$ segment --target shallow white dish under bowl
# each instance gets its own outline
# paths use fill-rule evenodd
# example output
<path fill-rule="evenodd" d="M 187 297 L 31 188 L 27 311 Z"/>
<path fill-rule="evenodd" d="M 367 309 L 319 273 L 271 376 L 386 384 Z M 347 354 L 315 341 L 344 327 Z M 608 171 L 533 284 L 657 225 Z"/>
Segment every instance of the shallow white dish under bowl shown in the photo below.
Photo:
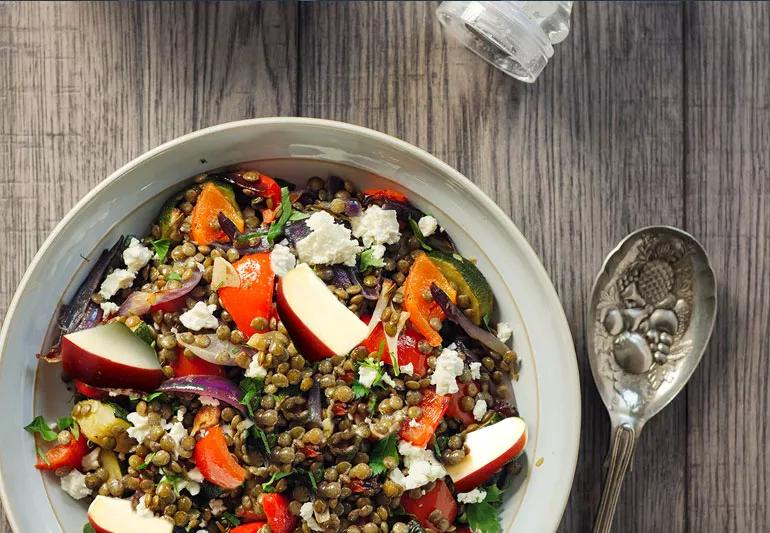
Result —
<path fill-rule="evenodd" d="M 7 514 L 14 530 L 23 533 L 81 532 L 86 519 L 85 504 L 73 500 L 59 489 L 56 478 L 33 468 L 36 459 L 32 437 L 21 428 L 40 413 L 50 420 L 69 411 L 71 397 L 59 379 L 59 368 L 38 364 L 35 357 L 53 331 L 53 314 L 62 301 L 67 302 L 90 268 L 81 257 L 93 259 L 122 233 L 146 234 L 163 201 L 188 178 L 205 171 L 245 162 L 267 174 L 303 184 L 309 176 L 336 174 L 367 188 L 385 186 L 405 192 L 417 206 L 434 215 L 453 238 L 464 255 L 474 257 L 495 291 L 498 317 L 512 324 L 515 348 L 522 360 L 521 378 L 514 386 L 521 414 L 530 428 L 525 475 L 505 504 L 501 519 L 504 532 L 547 532 L 557 528 L 570 491 L 577 458 L 580 427 L 580 391 L 574 347 L 563 311 L 551 282 L 529 244 L 502 210 L 464 176 L 429 154 L 391 136 L 348 124 L 305 118 L 263 118 L 223 124 L 183 136 L 142 155 L 111 175 L 79 202 L 54 229 L 33 260 L 10 304 L 0 337 L 0 394 L 4 418 L 0 434 L 0 489 Z"/>

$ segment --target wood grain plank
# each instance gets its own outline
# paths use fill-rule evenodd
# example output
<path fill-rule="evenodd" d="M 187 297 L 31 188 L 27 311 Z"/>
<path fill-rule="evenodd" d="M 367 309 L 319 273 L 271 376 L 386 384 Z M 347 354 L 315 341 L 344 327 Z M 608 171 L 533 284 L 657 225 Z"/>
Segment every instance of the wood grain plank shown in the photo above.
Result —
<path fill-rule="evenodd" d="M 770 524 L 770 462 L 766 451 L 770 430 L 768 384 L 770 377 L 768 331 L 770 327 L 770 270 L 770 77 L 770 35 L 765 24 L 770 16 L 770 5 L 764 3 L 730 4 L 687 4 L 686 15 L 687 115 L 686 157 L 687 228 L 702 240 L 712 259 L 718 283 L 719 313 L 710 346 L 688 388 L 688 474 L 691 486 L 687 499 L 690 531 L 766 531 Z"/>
<path fill-rule="evenodd" d="M 148 3 L 79 3 L 0 2 L 0 232 L 4 237 L 0 282 L 0 320 L 24 271 L 46 236 L 73 204 L 106 176 L 139 154 L 178 135 L 217 123 L 263 115 L 294 114 L 296 107 L 296 8 L 294 4 L 152 2 Z M 0 515 L 0 533 L 11 531 L 4 517 Z"/>
<path fill-rule="evenodd" d="M 558 47 L 552 63 L 537 83 L 529 86 L 506 77 L 454 43 L 446 41 L 434 16 L 435 3 L 313 3 L 300 6 L 300 113 L 348 121 L 388 132 L 428 150 L 464 173 L 502 206 L 532 243 L 557 286 L 575 337 L 583 378 L 583 436 L 574 489 L 561 530 L 588 532 L 599 500 L 603 459 L 608 443 L 607 416 L 593 386 L 584 353 L 584 303 L 604 255 L 630 230 L 652 223 L 682 224 L 682 13 L 679 4 L 576 4 L 573 34 Z M 636 465 L 625 486 L 617 522 L 617 531 L 683 531 L 685 514 L 684 477 L 686 418 L 685 401 L 678 400 L 647 427 L 636 457 Z"/>

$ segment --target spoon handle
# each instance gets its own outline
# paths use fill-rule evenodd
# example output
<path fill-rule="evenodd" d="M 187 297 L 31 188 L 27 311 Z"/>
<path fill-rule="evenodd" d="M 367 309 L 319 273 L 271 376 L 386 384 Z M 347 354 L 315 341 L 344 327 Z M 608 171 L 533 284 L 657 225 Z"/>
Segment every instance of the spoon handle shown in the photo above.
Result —
<path fill-rule="evenodd" d="M 630 464 L 637 441 L 637 431 L 629 424 L 620 424 L 614 430 L 611 440 L 610 461 L 604 488 L 593 531 L 597 533 L 610 533 L 622 483 L 627 470 Z"/>

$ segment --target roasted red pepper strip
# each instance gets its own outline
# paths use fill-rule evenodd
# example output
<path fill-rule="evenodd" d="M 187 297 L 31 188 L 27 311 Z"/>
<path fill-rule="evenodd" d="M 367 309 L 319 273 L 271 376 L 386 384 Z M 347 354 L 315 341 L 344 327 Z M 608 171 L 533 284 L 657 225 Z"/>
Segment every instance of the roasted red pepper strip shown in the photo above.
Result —
<path fill-rule="evenodd" d="M 258 331 L 250 325 L 255 317 L 263 317 L 268 322 L 273 313 L 272 303 L 275 280 L 275 276 L 271 268 L 269 252 L 262 252 L 244 256 L 233 265 L 240 278 L 240 287 L 223 287 L 218 290 L 219 301 L 232 317 L 239 329 L 247 338 Z"/>
<path fill-rule="evenodd" d="M 105 398 L 109 394 L 106 390 L 99 388 L 91 386 L 83 382 L 78 380 L 74 380 L 75 387 L 77 392 L 82 395 L 94 399 L 101 399 Z"/>
<path fill-rule="evenodd" d="M 174 371 L 174 377 L 181 377 L 191 375 L 202 375 L 225 376 L 225 372 L 223 367 L 204 360 L 196 356 L 186 356 L 183 349 L 179 347 L 176 350 L 176 360 L 171 364 Z"/>
<path fill-rule="evenodd" d="M 445 415 L 459 420 L 466 426 L 477 422 L 476 421 L 474 415 L 470 412 L 463 411 L 460 405 L 462 398 L 467 395 L 466 391 L 467 391 L 468 384 L 458 383 L 458 391 L 450 396 L 450 402 Z"/>
<path fill-rule="evenodd" d="M 431 389 L 425 389 L 422 393 L 422 399 L 418 405 L 421 409 L 421 415 L 416 419 L 414 424 L 411 424 L 409 420 L 405 420 L 400 430 L 399 434 L 402 440 L 406 440 L 415 446 L 424 448 L 429 442 L 448 407 L 450 400 L 449 396 L 438 395 Z"/>
<path fill-rule="evenodd" d="M 60 444 L 53 447 L 46 452 L 46 460 L 40 459 L 35 466 L 41 470 L 47 470 L 54 471 L 63 467 L 69 467 L 73 469 L 82 469 L 82 458 L 90 451 L 87 444 L 87 440 L 81 432 L 76 440 L 73 435 L 68 444 Z"/>
<path fill-rule="evenodd" d="M 266 524 L 265 522 L 252 522 L 242 525 L 238 526 L 229 530 L 229 533 L 259 533 Z"/>
<path fill-rule="evenodd" d="M 424 528 L 432 530 L 438 528 L 429 519 L 429 515 L 435 510 L 439 510 L 446 519 L 452 524 L 457 516 L 457 505 L 450 489 L 443 480 L 437 480 L 434 488 L 419 498 L 413 499 L 406 495 L 402 498 L 401 503 L 405 511 L 415 517 Z"/>
<path fill-rule="evenodd" d="M 414 374 L 420 377 L 424 376 L 427 371 L 427 357 L 419 351 L 418 346 L 419 340 L 425 339 L 413 327 L 407 326 L 402 330 L 397 342 L 397 348 L 399 367 L 412 363 Z M 367 339 L 362 343 L 369 352 L 378 352 L 380 345 L 384 346 L 381 358 L 384 363 L 392 365 L 391 357 L 385 339 L 384 329 L 381 322 L 374 329 Z M 366 316 L 361 319 L 368 324 L 371 317 Z"/>
<path fill-rule="evenodd" d="M 213 426 L 205 434 L 196 444 L 193 456 L 195 463 L 207 481 L 225 489 L 235 489 L 243 483 L 246 477 L 246 472 L 233 457 L 229 450 L 221 426 Z"/>
<path fill-rule="evenodd" d="M 388 200 L 400 203 L 408 203 L 408 197 L 401 193 L 393 190 L 387 189 L 367 189 L 363 191 L 364 195 L 372 198 L 378 200 Z"/>
<path fill-rule="evenodd" d="M 279 493 L 263 493 L 261 497 L 261 503 L 272 533 L 292 533 L 297 525 L 297 518 L 289 511 L 289 501 L 286 497 Z"/>

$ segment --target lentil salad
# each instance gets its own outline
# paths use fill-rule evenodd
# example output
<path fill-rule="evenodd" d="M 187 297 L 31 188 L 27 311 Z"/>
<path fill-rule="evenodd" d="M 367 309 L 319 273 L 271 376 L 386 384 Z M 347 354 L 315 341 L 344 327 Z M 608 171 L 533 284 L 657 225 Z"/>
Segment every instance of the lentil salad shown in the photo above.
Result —
<path fill-rule="evenodd" d="M 416 209 L 403 194 L 389 190 L 358 190 L 338 177 L 312 178 L 299 190 L 252 170 L 236 169 L 199 176 L 185 190 L 169 199 L 147 237 L 124 237 L 99 257 L 87 279 L 60 315 L 62 338 L 42 359 L 63 365 L 64 378 L 77 391 L 70 415 L 50 425 L 39 416 L 26 429 L 36 435 L 40 468 L 60 476 L 62 488 L 76 499 L 94 498 L 85 530 L 120 532 L 100 526 L 97 504 L 108 498 L 129 501 L 130 512 L 175 531 L 246 532 L 335 531 L 362 532 L 501 531 L 496 512 L 511 478 L 519 473 L 525 434 L 491 462 L 473 470 L 468 436 L 518 418 L 509 379 L 519 371 L 518 359 L 507 343 L 511 328 L 503 323 L 490 327 L 495 298 L 474 262 L 461 256 L 435 218 Z M 114 360 L 92 347 L 121 346 L 138 358 Z"/>

